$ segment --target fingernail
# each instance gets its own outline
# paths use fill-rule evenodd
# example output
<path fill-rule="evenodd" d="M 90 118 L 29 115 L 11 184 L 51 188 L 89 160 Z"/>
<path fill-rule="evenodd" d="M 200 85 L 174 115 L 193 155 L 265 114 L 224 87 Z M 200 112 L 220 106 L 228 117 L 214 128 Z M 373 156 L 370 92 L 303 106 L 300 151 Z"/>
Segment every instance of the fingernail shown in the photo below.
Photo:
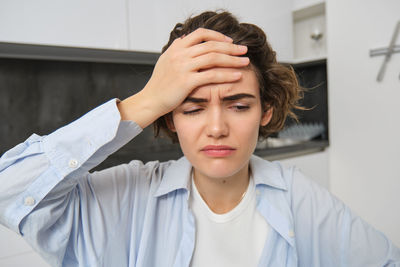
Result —
<path fill-rule="evenodd" d="M 246 52 L 247 50 L 247 46 L 242 45 L 238 45 L 238 48 L 240 52 Z"/>
<path fill-rule="evenodd" d="M 241 72 L 234 72 L 233 74 L 234 78 L 240 78 L 242 74 Z"/>
<path fill-rule="evenodd" d="M 245 64 L 249 63 L 249 58 L 247 57 L 241 57 L 240 59 L 242 63 L 247 63 Z"/>

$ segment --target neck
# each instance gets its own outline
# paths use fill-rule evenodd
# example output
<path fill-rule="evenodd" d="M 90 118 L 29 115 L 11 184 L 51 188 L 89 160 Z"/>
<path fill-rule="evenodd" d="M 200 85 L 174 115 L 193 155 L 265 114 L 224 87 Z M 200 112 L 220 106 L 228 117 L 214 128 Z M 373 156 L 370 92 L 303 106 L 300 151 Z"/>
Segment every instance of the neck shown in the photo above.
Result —
<path fill-rule="evenodd" d="M 227 177 L 220 178 L 210 177 L 200 172 L 195 169 L 193 171 L 193 178 L 197 188 L 200 194 L 211 210 L 216 213 L 220 214 L 228 212 L 238 205 L 243 197 L 248 187 L 250 174 L 249 173 L 249 166 L 248 164 L 237 173 L 231 176 Z"/>

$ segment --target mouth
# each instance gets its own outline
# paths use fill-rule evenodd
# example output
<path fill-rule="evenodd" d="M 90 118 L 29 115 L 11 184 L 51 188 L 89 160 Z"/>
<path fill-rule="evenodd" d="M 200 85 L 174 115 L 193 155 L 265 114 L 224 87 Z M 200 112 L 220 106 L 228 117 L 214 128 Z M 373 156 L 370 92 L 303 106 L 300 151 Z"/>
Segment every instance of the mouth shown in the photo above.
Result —
<path fill-rule="evenodd" d="M 219 146 L 212 145 L 208 145 L 210 146 L 206 146 L 200 151 L 202 152 L 208 156 L 213 157 L 226 157 L 232 154 L 236 151 L 236 149 L 229 146 L 217 145 Z"/>

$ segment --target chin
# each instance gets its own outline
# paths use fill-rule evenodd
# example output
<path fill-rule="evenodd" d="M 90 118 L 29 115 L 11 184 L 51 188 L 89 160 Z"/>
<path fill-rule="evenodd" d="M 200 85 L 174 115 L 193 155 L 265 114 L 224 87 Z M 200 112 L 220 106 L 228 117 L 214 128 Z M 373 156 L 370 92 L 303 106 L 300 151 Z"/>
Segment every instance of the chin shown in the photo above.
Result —
<path fill-rule="evenodd" d="M 210 178 L 219 179 L 227 178 L 231 177 L 238 172 L 238 170 L 236 171 L 218 170 L 214 170 L 206 169 L 208 170 L 195 169 L 200 172 L 204 175 Z"/>
<path fill-rule="evenodd" d="M 199 172 L 208 177 L 213 178 L 227 178 L 232 176 L 238 173 L 244 167 L 248 164 L 249 160 L 243 162 L 239 162 L 232 159 L 225 158 L 221 159 L 213 159 L 210 161 L 206 161 L 196 165 L 196 162 L 191 162 L 194 168 Z"/>

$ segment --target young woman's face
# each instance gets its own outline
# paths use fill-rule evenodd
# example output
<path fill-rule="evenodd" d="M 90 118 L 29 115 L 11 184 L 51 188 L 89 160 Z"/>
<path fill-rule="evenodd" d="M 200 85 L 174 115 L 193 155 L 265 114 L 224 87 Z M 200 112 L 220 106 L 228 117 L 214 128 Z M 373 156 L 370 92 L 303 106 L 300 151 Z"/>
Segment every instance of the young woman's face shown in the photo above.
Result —
<path fill-rule="evenodd" d="M 177 133 L 182 151 L 197 171 L 211 178 L 223 178 L 231 176 L 248 166 L 249 159 L 257 144 L 259 127 L 267 124 L 271 116 L 270 112 L 264 113 L 261 107 L 258 82 L 253 71 L 249 69 L 244 69 L 242 79 L 236 83 L 214 84 L 200 87 L 193 91 L 182 104 L 175 109 L 172 114 L 173 124 L 169 126 Z"/>

